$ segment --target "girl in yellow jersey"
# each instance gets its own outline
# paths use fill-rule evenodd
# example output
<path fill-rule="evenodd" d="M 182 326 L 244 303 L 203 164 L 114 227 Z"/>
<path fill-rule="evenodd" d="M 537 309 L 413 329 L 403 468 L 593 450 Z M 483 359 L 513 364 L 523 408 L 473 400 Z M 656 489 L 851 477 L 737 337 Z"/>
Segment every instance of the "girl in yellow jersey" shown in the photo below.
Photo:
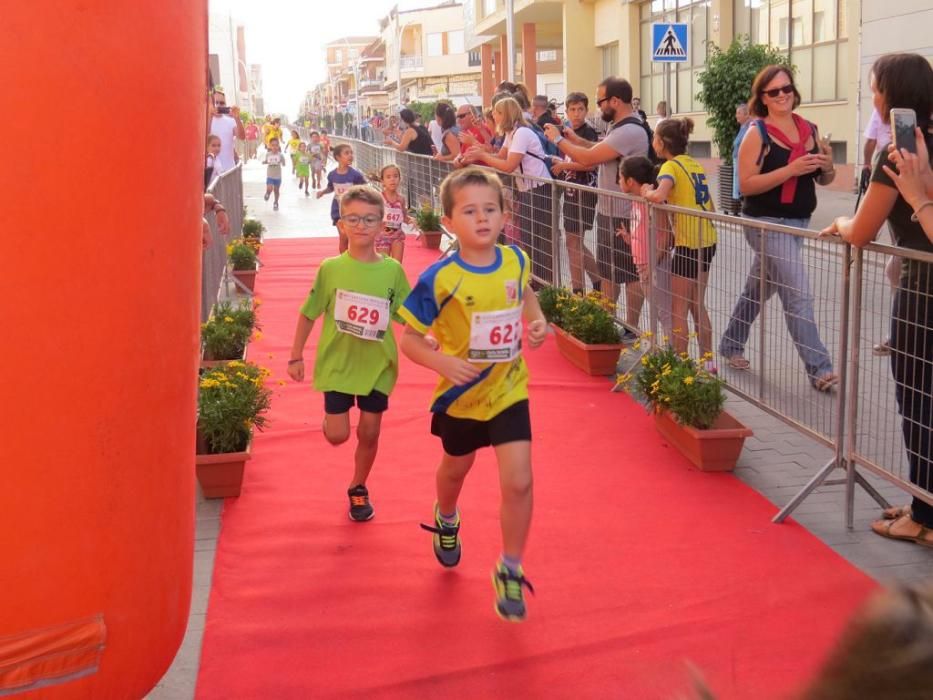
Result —
<path fill-rule="evenodd" d="M 432 526 L 421 526 L 434 533 L 433 552 L 443 567 L 457 566 L 461 553 L 458 497 L 479 448 L 494 447 L 500 472 L 503 553 L 493 572 L 497 613 L 506 620 L 521 621 L 526 617 L 523 587 L 531 588 L 522 571 L 521 560 L 530 527 L 532 508 L 531 433 L 527 391 L 528 373 L 522 354 L 522 326 L 527 323 L 527 344 L 535 349 L 547 336 L 547 325 L 536 297 L 529 285 L 529 258 L 519 247 L 496 245 L 505 222 L 502 184 L 494 174 L 472 167 L 448 175 L 441 187 L 444 225 L 458 237 L 459 251 L 425 270 L 399 312 L 407 325 L 400 347 L 407 357 L 441 375 L 432 404 L 432 433 L 441 438 L 443 455 L 436 479 L 437 495 Z M 424 338 L 429 329 L 435 335 L 441 352 Z"/>
<path fill-rule="evenodd" d="M 291 137 L 287 143 L 287 147 L 286 150 L 290 155 L 292 163 L 292 174 L 297 175 L 298 156 L 299 148 L 302 143 L 299 134 L 297 130 L 291 130 Z"/>
<path fill-rule="evenodd" d="M 685 214 L 676 214 L 672 216 L 674 224 L 674 246 L 671 264 L 673 347 L 679 353 L 687 352 L 688 343 L 688 313 L 693 319 L 701 355 L 706 362 L 706 369 L 714 373 L 716 368 L 712 361 L 712 329 L 710 317 L 704 303 L 711 263 L 716 251 L 717 236 L 715 228 L 709 219 Z M 663 121 L 655 130 L 653 145 L 655 152 L 667 161 L 660 168 L 657 187 L 646 185 L 641 193 L 649 202 L 667 204 L 711 213 L 714 209 L 705 172 L 701 165 L 686 153 L 689 136 L 693 130 L 693 121 L 688 118 L 670 118 Z"/>

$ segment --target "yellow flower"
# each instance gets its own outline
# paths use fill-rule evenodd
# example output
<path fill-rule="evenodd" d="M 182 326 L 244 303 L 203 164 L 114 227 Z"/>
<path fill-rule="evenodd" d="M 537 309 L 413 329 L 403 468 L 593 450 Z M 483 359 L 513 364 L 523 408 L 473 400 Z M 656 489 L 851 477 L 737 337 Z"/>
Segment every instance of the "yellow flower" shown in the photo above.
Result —
<path fill-rule="evenodd" d="M 245 366 L 243 362 L 238 360 L 234 360 L 229 362 L 227 366 L 231 369 L 239 369 Z"/>
<path fill-rule="evenodd" d="M 262 304 L 262 300 L 258 297 L 254 297 L 253 302 L 253 306 L 256 307 L 260 306 Z"/>
<path fill-rule="evenodd" d="M 641 342 L 642 341 L 638 340 L 633 344 L 632 348 L 635 350 L 639 350 L 641 347 Z"/>
<path fill-rule="evenodd" d="M 696 379 L 692 376 L 686 376 L 684 379 L 684 384 L 688 386 L 692 385 Z"/>
<path fill-rule="evenodd" d="M 258 341 L 262 339 L 262 333 L 258 331 L 254 331 L 252 338 L 253 341 Z"/>
<path fill-rule="evenodd" d="M 234 319 L 233 318 L 229 316 L 225 316 L 223 320 L 226 323 L 233 323 L 234 321 Z"/>
<path fill-rule="evenodd" d="M 653 337 L 654 333 L 651 331 L 646 331 L 642 334 L 644 338 L 649 338 Z"/>
<path fill-rule="evenodd" d="M 649 359 L 648 355 L 643 355 L 641 359 L 641 364 L 646 367 L 649 363 Z"/>
<path fill-rule="evenodd" d="M 662 343 L 664 344 L 668 344 L 670 339 L 671 338 L 667 335 L 663 335 L 662 338 Z"/>
<path fill-rule="evenodd" d="M 713 359 L 714 354 L 710 351 L 703 354 L 702 359 L 705 360 L 709 360 Z"/>
<path fill-rule="evenodd" d="M 662 376 L 667 376 L 671 374 L 672 372 L 671 368 L 667 365 L 662 371 Z"/>

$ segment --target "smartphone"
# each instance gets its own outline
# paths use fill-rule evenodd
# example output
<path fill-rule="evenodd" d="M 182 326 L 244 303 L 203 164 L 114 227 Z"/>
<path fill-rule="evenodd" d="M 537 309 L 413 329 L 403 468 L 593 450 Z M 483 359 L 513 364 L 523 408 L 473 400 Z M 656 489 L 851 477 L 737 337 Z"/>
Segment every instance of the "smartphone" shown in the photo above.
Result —
<path fill-rule="evenodd" d="M 906 149 L 908 152 L 916 154 L 917 152 L 916 136 L 915 131 L 917 123 L 916 118 L 916 114 L 913 109 L 903 108 L 892 108 L 890 111 L 890 121 L 892 141 L 897 149 Z"/>
<path fill-rule="evenodd" d="M 222 107 L 218 107 L 217 111 L 218 111 L 219 114 L 229 114 L 230 112 L 230 107 L 228 106 L 224 106 Z"/>

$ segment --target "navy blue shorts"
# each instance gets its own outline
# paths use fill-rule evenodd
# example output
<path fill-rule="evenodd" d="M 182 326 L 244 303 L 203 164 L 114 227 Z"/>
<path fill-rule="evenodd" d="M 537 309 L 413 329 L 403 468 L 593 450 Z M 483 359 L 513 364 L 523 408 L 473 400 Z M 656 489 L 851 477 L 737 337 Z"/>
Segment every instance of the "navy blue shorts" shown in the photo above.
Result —
<path fill-rule="evenodd" d="M 266 185 L 269 186 L 280 187 L 282 180 L 281 178 L 269 178 L 267 177 L 266 181 Z"/>
<path fill-rule="evenodd" d="M 334 391 L 324 392 L 325 408 L 325 414 L 336 415 L 347 413 L 355 404 L 362 411 L 370 413 L 381 413 L 386 411 L 388 407 L 388 396 L 374 389 L 369 395 L 361 396 Z"/>
<path fill-rule="evenodd" d="M 465 456 L 482 447 L 499 445 L 510 442 L 531 441 L 531 429 L 529 407 L 529 401 L 525 399 L 507 408 L 489 420 L 483 421 L 471 419 L 452 417 L 444 413 L 434 413 L 432 418 L 431 433 L 441 438 L 444 451 L 451 456 Z"/>

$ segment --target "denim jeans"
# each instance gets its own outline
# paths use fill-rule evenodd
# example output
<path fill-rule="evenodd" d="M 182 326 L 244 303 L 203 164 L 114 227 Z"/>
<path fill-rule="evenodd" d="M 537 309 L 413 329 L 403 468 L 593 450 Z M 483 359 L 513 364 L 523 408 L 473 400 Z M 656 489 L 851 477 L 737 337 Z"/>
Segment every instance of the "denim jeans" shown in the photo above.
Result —
<path fill-rule="evenodd" d="M 729 357 L 742 354 L 753 323 L 760 313 L 761 303 L 777 293 L 783 306 L 785 323 L 808 375 L 811 379 L 832 373 L 832 361 L 820 338 L 814 316 L 814 300 L 810 290 L 808 275 L 802 256 L 804 238 L 776 232 L 764 232 L 758 229 L 745 228 L 745 238 L 755 253 L 744 289 L 734 308 L 729 324 L 721 340 L 719 351 L 722 356 Z M 792 227 L 807 228 L 810 219 L 797 219 L 761 217 L 755 219 Z M 762 265 L 765 273 L 765 287 L 763 300 L 761 284 Z M 765 258 L 762 262 L 762 236 L 764 236 Z"/>

